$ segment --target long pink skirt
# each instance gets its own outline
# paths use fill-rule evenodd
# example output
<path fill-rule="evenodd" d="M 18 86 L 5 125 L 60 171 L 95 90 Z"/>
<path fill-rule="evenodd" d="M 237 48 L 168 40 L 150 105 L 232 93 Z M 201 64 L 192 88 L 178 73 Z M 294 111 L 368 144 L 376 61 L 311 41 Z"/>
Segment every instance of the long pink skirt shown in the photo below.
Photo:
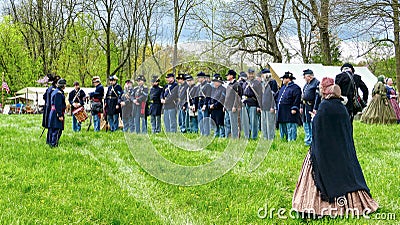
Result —
<path fill-rule="evenodd" d="M 319 190 L 318 191 L 312 176 L 312 167 L 310 153 L 308 153 L 304 161 L 300 175 L 296 187 L 292 201 L 292 207 L 296 212 L 321 216 L 336 216 L 357 215 L 359 216 L 368 214 L 374 212 L 378 209 L 378 204 L 363 190 L 356 191 L 340 197 L 336 198 L 334 202 L 330 203 L 321 199 Z"/>
<path fill-rule="evenodd" d="M 391 104 L 396 115 L 398 121 L 400 121 L 400 109 L 399 104 L 395 98 L 391 98 L 390 101 Z"/>

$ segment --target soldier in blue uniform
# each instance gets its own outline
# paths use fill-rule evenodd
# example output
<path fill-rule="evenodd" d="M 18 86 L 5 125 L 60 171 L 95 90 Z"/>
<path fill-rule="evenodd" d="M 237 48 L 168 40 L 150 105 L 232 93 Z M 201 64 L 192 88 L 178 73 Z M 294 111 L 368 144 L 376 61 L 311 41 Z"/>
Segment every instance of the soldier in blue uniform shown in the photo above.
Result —
<path fill-rule="evenodd" d="M 190 133 L 197 133 L 198 131 L 198 117 L 197 119 L 198 113 L 198 87 L 195 83 L 195 81 L 191 75 L 187 75 L 185 79 L 189 86 L 186 92 L 188 107 L 188 114 L 187 114 L 189 118 L 187 128 Z"/>
<path fill-rule="evenodd" d="M 345 63 L 341 68 L 341 73 L 335 76 L 335 84 L 339 85 L 341 89 L 342 93 L 342 99 L 344 96 L 347 101 L 345 105 L 348 112 L 350 116 L 351 124 L 353 123 L 354 117 L 358 112 L 354 107 L 355 94 L 358 93 L 358 89 L 362 90 L 363 95 L 361 100 L 363 100 L 365 108 L 368 98 L 368 94 L 369 96 L 368 88 L 362 80 L 360 75 L 355 74 L 355 70 L 353 66 L 349 63 Z"/>
<path fill-rule="evenodd" d="M 212 86 L 208 83 L 207 79 L 207 75 L 203 72 L 201 72 L 197 74 L 197 78 L 199 83 L 198 94 L 198 121 L 201 135 L 208 136 L 210 133 L 210 120 L 209 103 L 211 96 Z"/>
<path fill-rule="evenodd" d="M 232 138 L 239 138 L 239 120 L 240 112 L 242 107 L 241 100 L 243 92 L 242 87 L 236 79 L 237 73 L 233 70 L 229 70 L 226 76 L 228 83 L 226 89 L 225 108 L 226 109 L 225 114 L 224 126 L 225 130 L 225 137 L 227 137 L 231 134 Z"/>
<path fill-rule="evenodd" d="M 59 76 L 56 76 L 52 74 L 47 74 L 48 80 L 50 82 L 52 82 L 52 84 L 46 91 L 43 96 L 44 101 L 45 103 L 43 112 L 42 125 L 45 129 L 48 129 L 49 127 L 48 123 L 51 110 L 51 95 L 53 91 L 57 89 L 57 83 L 60 78 Z M 49 144 L 50 144 L 50 134 L 49 129 L 47 133 L 46 143 Z"/>
<path fill-rule="evenodd" d="M 258 114 L 261 110 L 262 86 L 260 82 L 255 79 L 255 73 L 254 69 L 250 68 L 247 75 L 248 77 L 247 81 L 243 85 L 243 94 L 242 98 L 243 104 L 241 121 L 242 123 L 242 128 L 244 133 L 244 137 L 247 138 L 256 139 L 258 136 L 258 127 L 259 129 Z"/>
<path fill-rule="evenodd" d="M 209 107 L 212 120 L 215 122 L 215 127 L 216 125 L 214 137 L 225 137 L 224 120 L 224 105 L 226 93 L 226 88 L 222 85 L 224 81 L 223 80 L 220 74 L 215 74 L 212 80 L 214 84 L 212 89 L 211 96 L 209 103 Z"/>
<path fill-rule="evenodd" d="M 133 82 L 130 80 L 125 80 L 124 92 L 121 96 L 121 102 L 120 102 L 122 114 L 121 115 L 123 123 L 123 131 L 126 132 L 134 132 L 134 125 L 133 104 L 134 97 L 133 88 Z"/>
<path fill-rule="evenodd" d="M 60 79 L 57 83 L 57 89 L 52 92 L 51 97 L 51 109 L 48 122 L 49 128 L 50 138 L 49 145 L 52 147 L 57 147 L 61 136 L 64 129 L 64 120 L 65 122 L 64 114 L 66 107 L 64 92 L 64 91 L 66 84 L 66 80 L 64 79 Z"/>
<path fill-rule="evenodd" d="M 179 85 L 178 90 L 178 109 L 179 111 L 178 116 L 178 120 L 181 133 L 186 133 L 187 129 L 186 125 L 188 124 L 187 120 L 189 119 L 187 115 L 187 100 L 186 96 L 187 90 L 189 86 L 185 80 L 185 74 L 178 74 L 177 79 Z"/>
<path fill-rule="evenodd" d="M 162 100 L 161 98 L 161 103 L 164 104 L 164 121 L 165 129 L 167 133 L 172 132 L 177 132 L 177 114 L 178 88 L 178 84 L 175 80 L 175 75 L 172 73 L 166 75 L 167 83 L 164 88 L 163 95 Z"/>
<path fill-rule="evenodd" d="M 319 104 L 321 100 L 319 93 L 319 86 L 320 82 L 315 78 L 312 70 L 308 69 L 303 71 L 303 75 L 306 83 L 303 89 L 302 99 L 301 104 L 300 112 L 302 116 L 303 125 L 305 133 L 305 137 L 304 139 L 305 145 L 310 146 L 312 141 L 312 137 L 311 114 L 315 114 L 317 112 Z"/>
<path fill-rule="evenodd" d="M 150 117 L 152 128 L 152 133 L 160 133 L 161 131 L 161 122 L 162 106 L 161 99 L 163 95 L 163 88 L 159 86 L 159 84 L 160 80 L 159 80 L 158 76 L 153 76 L 152 81 L 151 79 L 152 87 L 150 90 Z"/>
<path fill-rule="evenodd" d="M 133 116 L 134 114 L 134 121 L 136 132 L 137 134 L 142 133 L 147 133 L 147 116 L 146 112 L 148 95 L 148 87 L 143 84 L 147 81 L 143 75 L 139 75 L 136 80 L 138 84 L 134 89 L 133 92 L 134 98 L 133 103 L 134 111 Z"/>
<path fill-rule="evenodd" d="M 276 92 L 273 89 L 277 90 L 277 85 L 276 81 L 272 78 L 269 70 L 265 69 L 261 71 L 263 78 L 263 91 L 261 105 L 261 122 L 260 120 L 262 135 L 263 133 L 263 138 L 269 140 L 273 140 L 275 136 L 275 126 L 276 122 L 275 107 L 276 109 L 275 100 L 275 96 Z M 270 82 L 274 80 L 276 82 Z"/>
<path fill-rule="evenodd" d="M 122 87 L 118 84 L 117 83 L 118 77 L 114 75 L 109 78 L 110 85 L 108 88 L 105 101 L 105 107 L 107 118 L 106 118 L 108 122 L 110 127 L 110 131 L 113 132 L 117 130 L 119 126 L 119 114 L 121 113 L 120 100 L 121 96 L 123 92 Z"/>
<path fill-rule="evenodd" d="M 85 92 L 81 89 L 80 88 L 79 82 L 74 82 L 74 90 L 69 93 L 69 95 L 68 100 L 71 106 L 71 115 L 74 110 L 79 108 L 84 105 Z M 77 132 L 81 130 L 81 123 L 77 121 L 76 117 L 73 114 L 72 117 L 72 127 L 74 132 Z"/>
<path fill-rule="evenodd" d="M 101 113 L 103 113 L 103 104 L 104 92 L 104 88 L 101 83 L 100 78 L 99 76 L 94 76 L 92 79 L 92 83 L 95 87 L 95 91 L 90 93 L 89 94 L 91 101 L 91 112 L 93 116 L 94 127 L 94 131 L 96 132 L 100 131 L 100 123 Z"/>
<path fill-rule="evenodd" d="M 265 68 L 260 72 L 266 77 L 264 78 L 268 80 L 268 82 L 267 82 L 270 87 L 271 90 L 274 96 L 277 94 L 279 89 L 278 90 L 278 85 L 275 79 L 272 78 L 272 75 L 270 70 L 266 68 Z"/>
<path fill-rule="evenodd" d="M 281 139 L 285 139 L 289 141 L 295 141 L 297 138 L 297 123 L 299 118 L 301 97 L 301 88 L 292 81 L 296 79 L 291 72 L 285 72 L 284 76 L 280 77 L 283 79 L 283 85 L 280 90 L 278 94 L 276 99 L 277 111 L 277 121 L 279 125 L 280 135 Z"/>

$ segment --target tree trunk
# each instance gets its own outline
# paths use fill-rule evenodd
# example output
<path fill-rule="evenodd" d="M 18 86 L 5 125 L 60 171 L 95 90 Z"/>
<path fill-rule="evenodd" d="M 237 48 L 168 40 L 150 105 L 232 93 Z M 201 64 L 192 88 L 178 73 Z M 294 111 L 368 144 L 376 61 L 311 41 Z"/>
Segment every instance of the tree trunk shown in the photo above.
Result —
<path fill-rule="evenodd" d="M 267 37 L 266 37 L 268 42 L 267 45 L 270 45 L 273 55 L 273 61 L 276 63 L 280 63 L 283 61 L 283 57 L 278 44 L 277 38 L 274 27 L 270 18 L 269 8 L 268 5 L 268 1 L 264 0 L 265 1 L 261 1 L 262 14 L 267 33 Z"/>
<path fill-rule="evenodd" d="M 38 34 L 40 43 L 39 44 L 39 52 L 41 59 L 42 57 L 43 69 L 43 73 L 46 74 L 50 72 L 48 69 L 47 64 L 47 59 L 45 49 L 44 26 L 43 28 L 43 24 L 44 12 L 43 0 L 38 0 L 37 5 L 38 3 L 38 13 L 37 17 L 38 21 Z"/>
<path fill-rule="evenodd" d="M 109 4 L 111 5 L 107 5 L 107 15 L 106 28 L 105 33 L 106 31 L 106 63 L 107 61 L 106 70 L 106 78 L 107 84 L 108 84 L 110 73 L 111 75 L 111 39 L 111 21 L 112 7 L 112 3 L 110 0 Z"/>
<path fill-rule="evenodd" d="M 322 54 L 323 64 L 326 65 L 332 65 L 332 61 L 330 45 L 329 28 L 329 0 L 322 0 L 321 3 L 321 11 L 319 21 L 320 37 Z"/>
<path fill-rule="evenodd" d="M 173 39 L 174 43 L 173 50 L 173 60 L 172 64 L 173 68 L 173 72 L 175 75 L 176 71 L 177 59 L 178 44 L 179 38 L 178 32 L 179 34 L 179 4 L 178 0 L 174 0 L 174 35 Z"/>
<path fill-rule="evenodd" d="M 392 0 L 393 17 L 394 31 L 394 45 L 395 49 L 396 69 L 396 82 L 397 90 L 400 90 L 400 35 L 399 10 L 399 5 L 398 0 Z"/>

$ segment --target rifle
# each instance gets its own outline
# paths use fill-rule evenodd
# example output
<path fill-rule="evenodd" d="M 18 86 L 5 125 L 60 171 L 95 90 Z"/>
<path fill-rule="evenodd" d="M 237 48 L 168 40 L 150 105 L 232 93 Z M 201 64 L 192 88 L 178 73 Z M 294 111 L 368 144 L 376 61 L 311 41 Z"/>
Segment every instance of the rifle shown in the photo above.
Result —
<path fill-rule="evenodd" d="M 39 138 L 41 138 L 42 137 L 44 132 L 46 128 L 43 128 L 43 129 Z"/>
<path fill-rule="evenodd" d="M 89 131 L 92 124 L 92 114 L 90 110 L 89 112 L 89 124 L 87 128 L 87 131 Z"/>
<path fill-rule="evenodd" d="M 109 126 L 108 122 L 107 117 L 107 112 L 106 107 L 107 103 L 105 103 L 103 109 L 103 118 L 105 121 L 105 128 L 107 133 L 108 129 L 108 124 Z"/>

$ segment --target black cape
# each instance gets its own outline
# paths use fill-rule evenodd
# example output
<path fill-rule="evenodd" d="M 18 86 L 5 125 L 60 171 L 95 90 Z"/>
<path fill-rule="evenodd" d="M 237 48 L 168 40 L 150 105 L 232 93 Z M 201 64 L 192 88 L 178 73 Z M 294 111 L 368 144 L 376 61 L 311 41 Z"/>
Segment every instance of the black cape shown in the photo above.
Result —
<path fill-rule="evenodd" d="M 313 135 L 313 142 L 311 148 L 311 156 L 314 180 L 318 190 L 321 192 L 321 198 L 326 201 L 333 202 L 335 198 L 353 192 L 360 190 L 365 190 L 370 196 L 370 192 L 363 175 L 362 170 L 357 158 L 354 143 L 351 124 L 349 115 L 345 107 L 339 99 L 330 99 L 321 101 L 318 112 L 314 118 L 312 123 Z"/>

